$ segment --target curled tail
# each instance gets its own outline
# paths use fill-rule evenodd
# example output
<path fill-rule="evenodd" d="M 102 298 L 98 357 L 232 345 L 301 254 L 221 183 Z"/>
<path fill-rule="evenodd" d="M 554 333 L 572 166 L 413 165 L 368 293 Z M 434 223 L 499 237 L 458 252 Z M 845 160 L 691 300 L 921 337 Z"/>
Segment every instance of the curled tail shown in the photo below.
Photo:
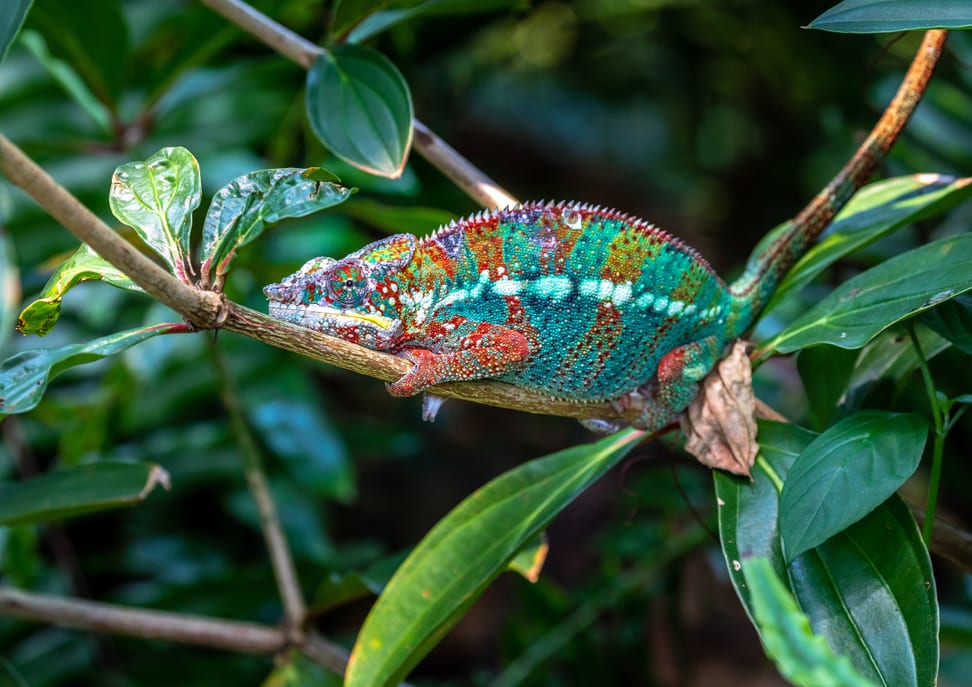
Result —
<path fill-rule="evenodd" d="M 927 32 L 898 91 L 871 132 L 852 157 L 828 184 L 797 216 L 766 236 L 757 246 L 750 257 L 745 271 L 729 288 L 736 302 L 735 335 L 741 335 L 749 328 L 794 263 L 804 254 L 856 191 L 864 185 L 887 154 L 922 97 L 942 50 L 947 31 L 933 30 Z"/>

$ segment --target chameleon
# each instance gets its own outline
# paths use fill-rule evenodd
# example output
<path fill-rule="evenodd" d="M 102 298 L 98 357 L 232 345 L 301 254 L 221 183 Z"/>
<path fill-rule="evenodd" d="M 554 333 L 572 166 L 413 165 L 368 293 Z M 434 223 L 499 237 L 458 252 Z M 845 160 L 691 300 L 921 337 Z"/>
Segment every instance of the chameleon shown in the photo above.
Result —
<path fill-rule="evenodd" d="M 769 234 L 755 248 L 741 277 L 727 285 L 696 250 L 649 222 L 611 209 L 580 202 L 530 202 L 504 209 L 484 211 L 442 227 L 424 239 L 401 233 L 373 242 L 343 258 L 314 257 L 288 278 L 264 288 L 271 316 L 376 350 L 395 353 L 413 362 L 411 370 L 386 387 L 393 396 L 414 396 L 446 381 L 494 379 L 579 403 L 607 400 L 634 427 L 654 432 L 677 420 L 730 343 L 748 331 L 788 270 L 801 257 L 886 155 L 918 103 L 943 47 L 945 31 L 928 31 L 899 90 L 872 131 L 845 166 L 797 216 Z M 593 428 L 613 428 L 614 419 L 588 423 Z M 426 413 L 434 417 L 437 403 L 431 402 Z"/>

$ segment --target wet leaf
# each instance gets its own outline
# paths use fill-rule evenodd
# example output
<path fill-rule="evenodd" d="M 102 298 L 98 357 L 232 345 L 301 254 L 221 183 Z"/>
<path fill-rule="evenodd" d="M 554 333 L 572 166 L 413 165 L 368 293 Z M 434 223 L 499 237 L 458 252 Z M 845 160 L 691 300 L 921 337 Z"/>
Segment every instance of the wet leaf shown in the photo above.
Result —
<path fill-rule="evenodd" d="M 790 469 L 780 496 L 780 533 L 788 561 L 820 544 L 860 519 L 887 499 L 913 474 L 920 461 L 928 431 L 927 423 L 918 415 L 873 411 L 863 411 L 842 419 L 817 437 L 802 451 Z"/>
<path fill-rule="evenodd" d="M 186 324 L 163 324 L 116 333 L 85 344 L 72 344 L 52 349 L 33 349 L 19 353 L 0 363 L 0 416 L 25 412 L 35 407 L 40 401 L 50 379 L 66 369 L 119 353 L 141 342 L 160 334 L 187 331 Z"/>
<path fill-rule="evenodd" d="M 428 533 L 397 571 L 374 606 L 357 638 L 346 676 L 346 687 L 395 685 L 459 618 L 491 581 L 505 569 L 521 549 L 582 491 L 619 461 L 637 444 L 643 433 L 628 430 L 589 445 L 578 446 L 529 462 L 500 476 L 463 501 Z"/>
<path fill-rule="evenodd" d="M 119 288 L 140 293 L 145 293 L 122 272 L 98 255 L 87 244 L 82 244 L 75 253 L 54 272 L 41 292 L 41 297 L 33 301 L 21 312 L 17 326 L 18 331 L 24 334 L 43 336 L 49 333 L 56 323 L 60 315 L 61 301 L 65 293 L 82 281 L 99 279 Z"/>
<path fill-rule="evenodd" d="M 972 27 L 972 6 L 967 2 L 952 0 L 859 0 L 844 0 L 812 21 L 808 28 L 847 33 L 872 33 L 895 32 L 936 28 L 955 29 Z"/>
<path fill-rule="evenodd" d="M 398 69 L 383 55 L 372 49 L 354 45 L 337 45 L 319 55 L 308 72 L 306 101 L 308 118 L 313 132 L 333 153 L 350 164 L 372 174 L 397 179 L 403 172 L 412 139 L 413 106 L 408 86 Z"/>
<path fill-rule="evenodd" d="M 0 526 L 35 523 L 58 520 L 96 511 L 133 505 L 146 499 L 157 485 L 169 489 L 169 476 L 160 466 L 150 463 L 99 462 L 79 467 L 53 471 L 23 482 L 0 483 Z"/>
<path fill-rule="evenodd" d="M 163 258 L 172 273 L 185 283 L 191 283 L 189 261 L 192 221 L 192 213 L 200 204 L 201 188 L 200 172 L 196 159 L 187 149 L 180 147 L 162 148 L 143 162 L 131 162 L 119 166 L 113 175 L 109 200 L 112 212 L 119 221 L 133 228 L 144 241 Z"/>
<path fill-rule="evenodd" d="M 805 313 L 763 348 L 784 353 L 823 343 L 850 349 L 861 347 L 886 328 L 910 316 L 931 308 L 972 288 L 972 234 L 965 233 L 945 238 L 894 257 L 879 265 L 848 280 Z"/>
<path fill-rule="evenodd" d="M 205 282 L 220 283 L 238 249 L 258 237 L 267 223 L 273 223 L 286 218 L 300 217 L 343 202 L 354 190 L 317 177 L 332 175 L 318 168 L 281 168 L 255 171 L 238 177 L 217 192 L 207 213 L 203 230 L 202 273 Z"/>

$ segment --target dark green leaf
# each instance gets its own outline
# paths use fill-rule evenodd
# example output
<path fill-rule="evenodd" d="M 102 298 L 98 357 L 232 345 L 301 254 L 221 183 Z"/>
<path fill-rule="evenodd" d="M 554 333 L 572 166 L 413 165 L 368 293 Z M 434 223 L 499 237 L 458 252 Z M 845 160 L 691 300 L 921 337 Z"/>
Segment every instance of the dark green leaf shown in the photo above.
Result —
<path fill-rule="evenodd" d="M 90 512 L 131 505 L 143 501 L 158 484 L 168 489 L 169 475 L 158 465 L 146 463 L 101 462 L 74 468 L 54 471 L 23 482 L 0 484 L 0 525 L 4 526 L 58 520 Z"/>
<path fill-rule="evenodd" d="M 317 168 L 285 168 L 261 170 L 237 177 L 215 195 L 206 216 L 203 233 L 202 264 L 202 279 L 211 283 L 219 283 L 227 271 L 237 249 L 253 240 L 262 233 L 265 224 L 292 217 L 300 217 L 343 202 L 354 191 L 329 181 L 315 179 L 323 172 Z"/>
<path fill-rule="evenodd" d="M 972 234 L 965 233 L 945 238 L 897 256 L 847 281 L 814 306 L 766 345 L 766 349 L 786 353 L 826 342 L 844 348 L 859 348 L 889 326 L 912 315 L 935 306 L 972 288 Z"/>
<path fill-rule="evenodd" d="M 354 45 L 337 45 L 319 55 L 308 72 L 306 101 L 308 118 L 315 135 L 336 155 L 349 163 L 370 173 L 396 179 L 402 174 L 412 139 L 413 104 L 408 86 L 398 69 L 383 55 L 371 49 Z"/>
<path fill-rule="evenodd" d="M 54 79 L 97 125 L 103 134 L 110 135 L 112 131 L 112 118 L 110 110 L 95 96 L 75 70 L 71 64 L 52 55 L 48 49 L 43 37 L 35 31 L 25 30 L 21 37 L 21 42 Z"/>
<path fill-rule="evenodd" d="M 4 11 L 0 13 L 0 62 L 5 57 L 9 47 L 18 34 L 26 16 L 34 0 L 8 0 L 5 4 Z"/>
<path fill-rule="evenodd" d="M 118 167 L 112 179 L 109 201 L 112 212 L 119 221 L 132 227 L 146 243 L 161 256 L 173 273 L 185 283 L 190 283 L 188 256 L 190 252 L 192 213 L 200 204 L 201 188 L 200 171 L 195 157 L 183 147 L 169 147 L 158 151 L 143 162 L 129 162 Z"/>
<path fill-rule="evenodd" d="M 324 610 L 369 595 L 378 596 L 411 550 L 406 550 L 379 559 L 362 571 L 340 572 L 331 573 L 317 588 L 314 594 L 314 611 L 319 614 Z"/>
<path fill-rule="evenodd" d="M 822 345 L 801 350 L 797 358 L 797 368 L 804 385 L 815 427 L 821 429 L 829 424 L 846 389 L 859 355 L 859 351 L 850 351 L 832 346 Z"/>
<path fill-rule="evenodd" d="M 792 425 L 759 422 L 761 453 L 754 468 L 752 483 L 715 472 L 716 490 L 719 502 L 719 529 L 730 578 L 751 618 L 753 614 L 751 595 L 742 571 L 743 559 L 756 556 L 768 558 L 780 578 L 787 582 L 801 609 L 809 616 L 813 631 L 825 637 L 833 650 L 848 657 L 858 672 L 879 684 L 934 687 L 938 662 L 938 609 L 931 563 L 912 514 L 896 494 L 861 520 L 813 550 L 796 558 L 788 568 L 782 554 L 778 525 L 779 492 L 797 455 L 813 441 L 813 434 Z"/>
<path fill-rule="evenodd" d="M 868 185 L 858 191 L 837 217 L 827 232 L 788 273 L 767 306 L 768 311 L 793 291 L 804 287 L 833 263 L 906 225 L 943 213 L 972 197 L 972 178 L 958 178 L 932 174 L 919 174 L 888 179 Z"/>
<path fill-rule="evenodd" d="M 284 661 L 278 660 L 278 664 L 266 680 L 261 683 L 260 687 L 341 687 L 342 681 L 340 675 L 329 669 L 315 662 L 299 651 L 293 649 Z"/>
<path fill-rule="evenodd" d="M 101 102 L 112 106 L 118 101 L 131 65 L 129 58 L 130 49 L 127 25 L 123 16 L 119 0 L 86 0 L 82 3 L 71 0 L 44 0 L 33 7 L 28 24 L 41 32 L 52 53 L 78 73 Z"/>
<path fill-rule="evenodd" d="M 413 6 L 399 9 L 388 9 L 375 12 L 366 17 L 351 30 L 346 39 L 346 43 L 359 43 L 365 41 L 394 26 L 423 16 L 434 15 L 453 15 L 486 12 L 509 7 L 526 5 L 522 0 L 427 0 Z"/>
<path fill-rule="evenodd" d="M 866 346 L 861 352 L 851 376 L 849 387 L 852 393 L 860 388 L 871 385 L 883 378 L 899 384 L 910 377 L 917 368 L 919 361 L 913 345 L 909 337 L 905 334 L 897 332 L 884 332 Z M 949 347 L 948 342 L 931 330 L 919 325 L 916 329 L 919 341 L 927 359 L 931 359 Z"/>
<path fill-rule="evenodd" d="M 39 403 L 50 379 L 66 369 L 119 353 L 141 342 L 160 334 L 187 331 L 186 324 L 164 324 L 116 333 L 85 344 L 73 344 L 51 349 L 35 349 L 21 352 L 0 363 L 0 416 L 29 411 Z"/>
<path fill-rule="evenodd" d="M 920 321 L 967 354 L 972 355 L 972 295 L 964 294 L 920 314 Z"/>
<path fill-rule="evenodd" d="M 809 24 L 810 28 L 846 33 L 872 33 L 895 32 L 936 28 L 956 29 L 972 27 L 972 5 L 962 0 L 845 0 L 819 16 Z"/>
<path fill-rule="evenodd" d="M 802 452 L 790 469 L 780 496 L 780 533 L 787 559 L 791 560 L 859 520 L 893 494 L 916 469 L 920 461 L 928 431 L 926 422 L 920 416 L 866 410 L 842 419 L 819 436 Z"/>
<path fill-rule="evenodd" d="M 358 636 L 346 676 L 346 687 L 394 685 L 410 670 L 494 578 L 504 570 L 520 549 L 589 485 L 618 462 L 635 446 L 643 434 L 628 430 L 589 445 L 575 447 L 529 462 L 499 477 L 463 501 L 428 533 L 392 578 L 374 606 Z"/>
<path fill-rule="evenodd" d="M 742 561 L 742 571 L 751 594 L 753 611 L 767 655 L 776 665 L 782 675 L 793 684 L 803 687 L 819 687 L 824 684 L 833 687 L 877 687 L 873 682 L 862 677 L 854 669 L 846 657 L 835 654 L 824 639 L 812 632 L 808 618 L 801 610 L 767 558 L 752 558 Z"/>
<path fill-rule="evenodd" d="M 19 304 L 21 294 L 20 289 L 19 273 L 13 252 L 13 247 L 5 230 L 0 225 L 0 351 L 3 351 L 13 329 L 16 310 Z"/>
<path fill-rule="evenodd" d="M 62 299 L 65 293 L 83 280 L 100 279 L 119 288 L 141 293 L 145 293 L 123 273 L 98 255 L 87 244 L 82 244 L 77 251 L 54 272 L 41 292 L 41 297 L 33 301 L 21 312 L 17 328 L 21 333 L 43 336 L 49 333 L 59 317 Z"/>

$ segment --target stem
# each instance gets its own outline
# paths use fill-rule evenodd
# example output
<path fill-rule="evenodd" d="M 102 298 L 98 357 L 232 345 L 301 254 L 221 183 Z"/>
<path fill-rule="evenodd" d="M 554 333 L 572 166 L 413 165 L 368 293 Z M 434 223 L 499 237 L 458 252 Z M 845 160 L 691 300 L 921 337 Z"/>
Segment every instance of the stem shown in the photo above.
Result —
<path fill-rule="evenodd" d="M 290 642 L 301 644 L 306 610 L 293 559 L 281 526 L 277 509 L 267 481 L 259 450 L 246 422 L 239 400 L 239 393 L 223 357 L 217 350 L 213 348 L 213 358 L 221 383 L 221 394 L 242 458 L 247 483 L 258 509 L 260 524 L 268 550 L 284 608 L 285 627 Z"/>
<path fill-rule="evenodd" d="M 908 328 L 916 353 L 929 400 L 933 419 L 934 431 L 932 462 L 922 534 L 926 546 L 930 545 L 932 537 L 934 521 L 941 478 L 943 452 L 946 433 L 942 411 L 938 401 L 938 397 L 928 364 L 915 331 L 913 320 L 908 322 Z"/>
<path fill-rule="evenodd" d="M 414 135 L 413 146 L 415 150 L 472 198 L 486 208 L 505 207 L 518 204 L 516 199 L 425 126 L 419 119 L 413 119 Z M 201 0 L 202 3 L 263 42 L 276 51 L 304 68 L 309 69 L 319 55 L 324 52 L 321 48 L 274 21 L 241 0 Z"/>
<path fill-rule="evenodd" d="M 79 629 L 218 648 L 242 652 L 264 654 L 274 653 L 285 647 L 287 640 L 282 629 L 251 623 L 144 609 L 131 609 L 107 603 L 62 598 L 7 588 L 0 586 L 0 615 Z"/>

